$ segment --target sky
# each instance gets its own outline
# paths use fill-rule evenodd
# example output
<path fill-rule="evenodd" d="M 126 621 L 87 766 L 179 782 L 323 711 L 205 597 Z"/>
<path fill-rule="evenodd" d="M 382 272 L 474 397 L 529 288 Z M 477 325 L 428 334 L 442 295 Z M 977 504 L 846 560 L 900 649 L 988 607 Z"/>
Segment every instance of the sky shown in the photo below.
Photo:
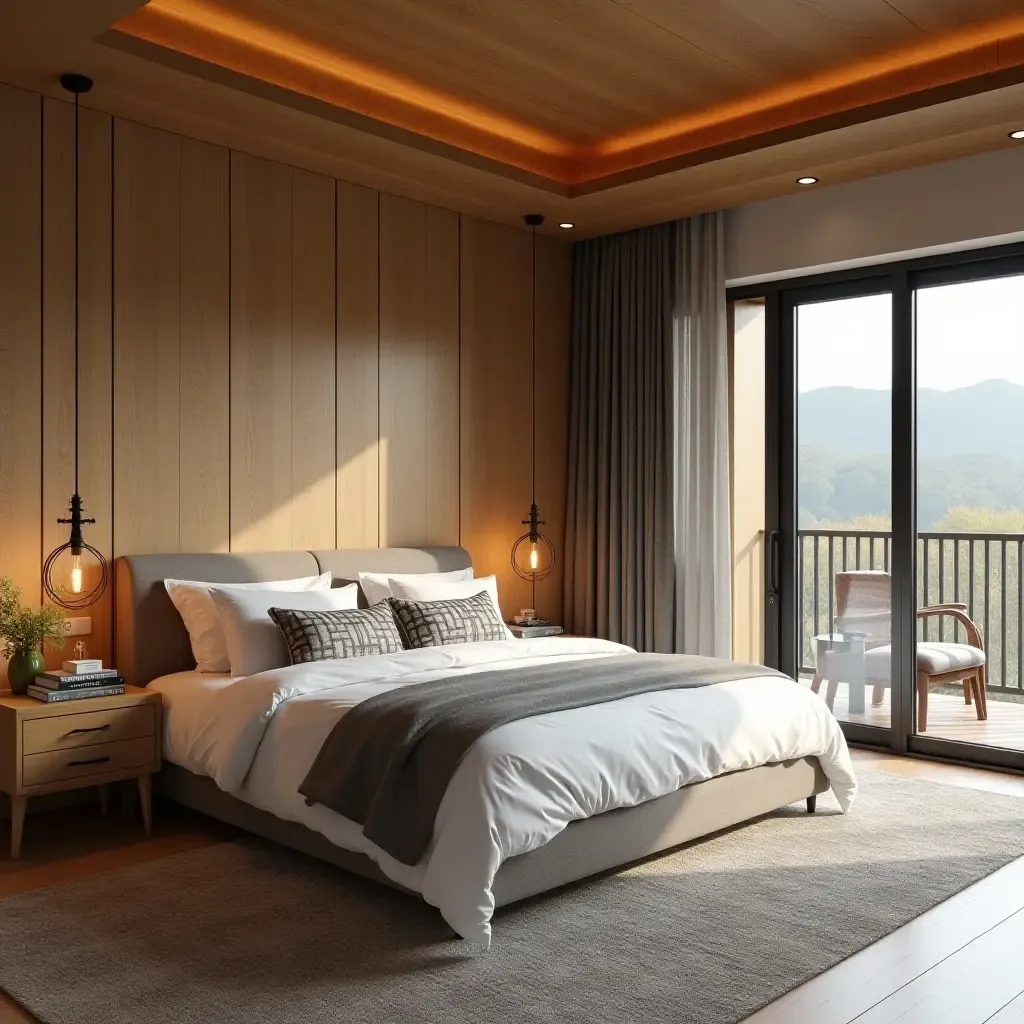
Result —
<path fill-rule="evenodd" d="M 991 379 L 1003 379 L 1024 386 L 1024 276 L 1013 277 L 920 289 L 917 294 L 918 387 L 949 390 Z M 802 392 L 829 386 L 846 386 L 887 391 L 891 386 L 891 296 L 879 295 L 805 305 L 798 308 L 798 389 Z"/>

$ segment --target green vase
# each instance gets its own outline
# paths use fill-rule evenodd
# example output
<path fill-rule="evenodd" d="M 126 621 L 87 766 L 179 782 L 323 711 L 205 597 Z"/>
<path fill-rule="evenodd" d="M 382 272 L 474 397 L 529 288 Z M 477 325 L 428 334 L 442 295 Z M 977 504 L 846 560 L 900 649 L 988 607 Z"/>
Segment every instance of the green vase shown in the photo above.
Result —
<path fill-rule="evenodd" d="M 24 694 L 29 684 L 33 682 L 34 678 L 45 670 L 45 664 L 42 652 L 37 649 L 17 651 L 9 661 L 7 670 L 8 682 L 11 690 L 16 694 Z"/>

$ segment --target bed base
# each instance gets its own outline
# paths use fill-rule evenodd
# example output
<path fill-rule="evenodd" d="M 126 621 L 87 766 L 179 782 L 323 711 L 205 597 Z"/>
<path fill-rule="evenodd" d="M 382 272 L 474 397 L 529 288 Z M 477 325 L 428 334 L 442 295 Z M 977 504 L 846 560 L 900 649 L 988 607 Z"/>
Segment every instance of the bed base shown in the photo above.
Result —
<path fill-rule="evenodd" d="M 499 869 L 493 887 L 497 907 L 503 906 L 575 881 L 635 862 L 802 800 L 813 814 L 817 794 L 828 790 L 828 782 L 816 758 L 808 757 L 731 773 L 692 785 L 635 807 L 619 809 L 571 823 L 564 831 L 539 849 L 508 859 Z M 388 878 L 369 857 L 333 846 L 324 836 L 297 823 L 284 821 L 221 791 L 212 780 L 167 762 L 155 780 L 155 790 L 166 798 L 207 815 L 404 892 L 411 892 Z"/>

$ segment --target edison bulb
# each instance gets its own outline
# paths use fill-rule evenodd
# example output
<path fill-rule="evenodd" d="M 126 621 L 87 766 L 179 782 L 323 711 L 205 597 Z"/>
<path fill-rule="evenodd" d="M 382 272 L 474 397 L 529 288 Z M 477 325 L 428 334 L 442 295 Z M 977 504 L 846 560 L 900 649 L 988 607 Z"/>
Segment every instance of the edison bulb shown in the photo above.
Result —
<path fill-rule="evenodd" d="M 534 582 L 544 579 L 552 572 L 555 558 L 553 547 L 548 539 L 540 531 L 525 533 L 517 539 L 512 549 L 512 565 L 515 571 L 521 578 Z"/>
<path fill-rule="evenodd" d="M 70 577 L 70 588 L 73 593 L 78 594 L 82 592 L 82 584 L 83 580 L 81 562 L 81 555 L 72 555 Z"/>

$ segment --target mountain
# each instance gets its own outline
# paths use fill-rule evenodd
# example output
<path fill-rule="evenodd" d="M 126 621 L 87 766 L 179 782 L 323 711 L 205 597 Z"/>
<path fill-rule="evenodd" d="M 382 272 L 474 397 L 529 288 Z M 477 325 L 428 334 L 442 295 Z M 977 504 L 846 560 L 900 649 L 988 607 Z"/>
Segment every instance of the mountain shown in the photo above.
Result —
<path fill-rule="evenodd" d="M 924 530 L 942 521 L 951 509 L 1024 510 L 1024 388 L 1001 379 L 950 391 L 921 390 L 918 403 L 918 525 Z M 890 454 L 891 392 L 837 387 L 816 390 L 799 395 L 798 417 L 799 437 L 798 498 L 800 526 L 809 527 L 822 523 L 846 523 L 866 517 L 888 517 L 891 512 L 891 471 Z"/>
<path fill-rule="evenodd" d="M 918 458 L 983 455 L 1020 460 L 1024 452 L 1024 388 L 1005 380 L 987 380 L 971 386 L 949 391 L 922 389 L 918 395 Z M 830 387 L 802 393 L 798 397 L 799 442 L 847 454 L 889 454 L 891 437 L 891 392 L 843 387 Z"/>

